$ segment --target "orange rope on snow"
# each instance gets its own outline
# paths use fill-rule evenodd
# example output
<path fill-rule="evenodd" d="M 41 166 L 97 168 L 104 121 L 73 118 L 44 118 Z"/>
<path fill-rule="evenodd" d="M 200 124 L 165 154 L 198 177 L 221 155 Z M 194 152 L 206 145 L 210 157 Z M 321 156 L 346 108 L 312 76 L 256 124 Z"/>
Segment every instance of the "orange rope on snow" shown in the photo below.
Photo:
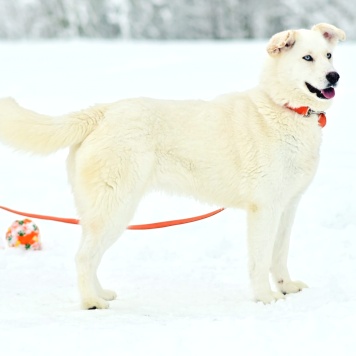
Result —
<path fill-rule="evenodd" d="M 126 228 L 128 229 L 133 230 L 140 230 L 155 229 L 168 227 L 173 226 L 190 223 L 208 218 L 217 214 L 224 210 L 226 208 L 221 208 L 203 215 L 188 218 L 159 222 L 155 223 L 136 225 L 130 225 Z"/>
<path fill-rule="evenodd" d="M 51 216 L 42 215 L 38 214 L 27 213 L 15 210 L 2 206 L 0 206 L 0 209 L 2 209 L 4 210 L 15 214 L 38 219 L 56 221 L 71 224 L 80 224 L 80 222 L 78 219 L 68 218 L 63 218 Z"/>
<path fill-rule="evenodd" d="M 133 225 L 129 225 L 126 229 L 133 230 L 142 230 L 155 229 L 173 226 L 190 223 L 208 218 L 222 212 L 226 208 L 221 208 L 214 211 L 201 215 L 189 218 L 185 218 L 181 219 L 145 224 Z M 47 220 L 79 225 L 81 220 L 70 218 L 64 218 L 44 215 L 21 212 L 16 210 L 14 210 L 0 205 L 0 209 L 10 212 L 15 214 L 38 219 Z"/>

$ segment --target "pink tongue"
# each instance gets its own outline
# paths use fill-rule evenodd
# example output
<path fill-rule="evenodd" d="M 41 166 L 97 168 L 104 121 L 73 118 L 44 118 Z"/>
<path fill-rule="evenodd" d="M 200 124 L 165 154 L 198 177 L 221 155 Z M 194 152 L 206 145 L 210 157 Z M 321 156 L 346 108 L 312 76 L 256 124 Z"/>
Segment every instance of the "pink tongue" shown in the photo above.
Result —
<path fill-rule="evenodd" d="M 330 99 L 334 97 L 335 96 L 335 92 L 334 88 L 327 88 L 322 90 L 321 91 L 321 92 L 324 96 L 325 97 L 328 99 Z"/>

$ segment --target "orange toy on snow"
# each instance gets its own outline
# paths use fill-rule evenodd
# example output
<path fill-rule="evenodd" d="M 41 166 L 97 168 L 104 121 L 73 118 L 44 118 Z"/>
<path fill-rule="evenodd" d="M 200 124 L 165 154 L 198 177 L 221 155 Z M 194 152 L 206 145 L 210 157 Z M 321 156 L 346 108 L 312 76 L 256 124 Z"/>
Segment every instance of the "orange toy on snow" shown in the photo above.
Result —
<path fill-rule="evenodd" d="M 12 225 L 8 229 L 6 235 L 6 239 L 10 247 L 19 247 L 23 246 L 27 250 L 31 249 L 34 250 L 40 250 L 41 248 L 40 237 L 40 233 L 38 227 L 32 220 L 28 219 L 24 219 L 22 220 L 18 220 L 14 221 Z"/>

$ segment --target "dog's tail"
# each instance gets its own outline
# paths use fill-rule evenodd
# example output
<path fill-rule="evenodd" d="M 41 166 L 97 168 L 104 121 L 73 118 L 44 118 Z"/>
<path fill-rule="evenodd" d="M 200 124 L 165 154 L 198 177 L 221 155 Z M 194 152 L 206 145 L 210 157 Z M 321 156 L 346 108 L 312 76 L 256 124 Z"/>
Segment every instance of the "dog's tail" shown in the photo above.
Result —
<path fill-rule="evenodd" d="M 21 107 L 11 98 L 0 99 L 0 141 L 17 149 L 40 154 L 48 154 L 69 146 L 80 143 L 94 130 L 98 123 L 104 117 L 107 106 L 103 105 L 98 105 L 79 112 L 76 112 L 61 116 L 53 117 L 39 114 Z"/>

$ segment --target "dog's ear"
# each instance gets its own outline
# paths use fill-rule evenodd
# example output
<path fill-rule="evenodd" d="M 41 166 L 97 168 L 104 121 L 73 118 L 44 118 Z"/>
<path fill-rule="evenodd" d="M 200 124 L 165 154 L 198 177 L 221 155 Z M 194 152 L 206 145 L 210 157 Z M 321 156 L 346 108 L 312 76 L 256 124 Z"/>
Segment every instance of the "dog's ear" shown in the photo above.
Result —
<path fill-rule="evenodd" d="M 339 41 L 344 41 L 346 38 L 345 32 L 342 30 L 332 25 L 325 23 L 321 23 L 312 27 L 313 32 L 314 31 L 319 31 L 324 37 L 326 39 L 333 44 L 335 44 Z"/>
<path fill-rule="evenodd" d="M 267 52 L 272 56 L 276 56 L 282 52 L 288 50 L 292 48 L 295 42 L 295 31 L 291 30 L 287 30 L 289 31 L 284 31 L 276 34 L 271 38 L 267 46 Z"/>

